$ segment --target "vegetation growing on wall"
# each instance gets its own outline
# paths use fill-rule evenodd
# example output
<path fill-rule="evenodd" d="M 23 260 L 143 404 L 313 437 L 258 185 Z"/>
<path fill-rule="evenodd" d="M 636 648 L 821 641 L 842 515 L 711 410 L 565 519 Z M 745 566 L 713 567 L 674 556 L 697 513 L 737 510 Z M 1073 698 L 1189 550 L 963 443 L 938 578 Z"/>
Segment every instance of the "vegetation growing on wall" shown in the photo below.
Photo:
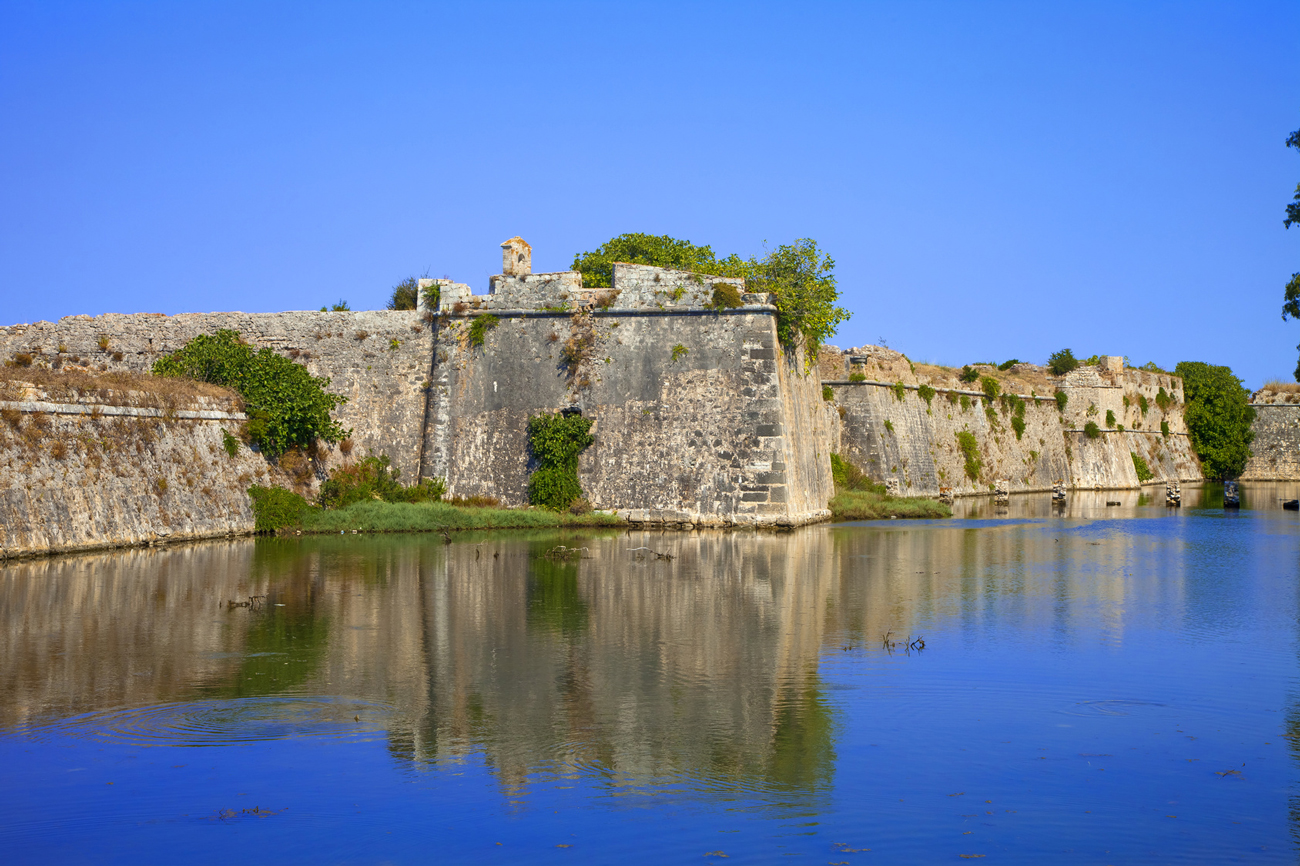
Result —
<path fill-rule="evenodd" d="M 1068 394 L 1061 390 L 1056 390 L 1054 394 L 1054 398 L 1057 404 L 1058 412 L 1063 413 L 1068 403 Z"/>
<path fill-rule="evenodd" d="M 1201 461 L 1204 478 L 1216 480 L 1239 477 L 1249 459 L 1254 433 L 1250 428 L 1255 416 L 1255 410 L 1248 405 L 1250 394 L 1227 366 L 1216 366 L 1198 362 L 1179 362 L 1174 371 L 1183 379 L 1185 399 L 1184 415 L 1192 447 Z"/>
<path fill-rule="evenodd" d="M 1173 399 L 1162 385 L 1155 398 L 1156 406 L 1163 412 L 1167 412 L 1172 404 Z"/>
<path fill-rule="evenodd" d="M 905 399 L 905 384 L 901 381 L 897 381 L 891 388 L 897 400 L 901 402 Z"/>
<path fill-rule="evenodd" d="M 1115 428 L 1116 420 L 1113 410 L 1108 409 L 1106 413 L 1105 420 L 1106 426 L 1109 428 Z"/>
<path fill-rule="evenodd" d="M 735 255 L 719 260 L 710 246 L 698 246 L 688 241 L 641 233 L 629 233 L 618 236 L 590 251 L 575 255 L 572 268 L 582 274 L 582 283 L 585 288 L 612 287 L 613 265 L 617 262 L 647 265 L 719 276 L 741 276 L 742 261 Z"/>
<path fill-rule="evenodd" d="M 834 259 L 820 251 L 815 240 L 799 239 L 788 245 L 780 245 L 762 255 L 743 259 L 733 254 L 719 260 L 710 246 L 699 246 L 667 236 L 633 233 L 617 236 L 593 251 L 575 255 L 573 268 L 582 274 L 583 287 L 611 287 L 614 262 L 634 263 L 688 271 L 714 276 L 744 278 L 747 291 L 773 293 L 776 297 L 778 338 L 788 350 L 802 337 L 811 363 L 822 343 L 834 334 L 838 325 L 849 318 L 850 312 L 836 305 L 838 291 L 834 274 Z M 718 305 L 720 286 L 714 285 L 714 307 Z"/>
<path fill-rule="evenodd" d="M 1154 478 L 1154 474 L 1149 467 L 1144 458 L 1143 458 L 1135 452 L 1130 452 L 1134 466 L 1139 482 L 1144 482 Z"/>
<path fill-rule="evenodd" d="M 486 313 L 475 316 L 468 327 L 468 339 L 471 346 L 479 347 L 483 346 L 488 332 L 496 327 L 499 323 L 498 317 L 490 313 Z"/>
<path fill-rule="evenodd" d="M 566 510 L 583 495 L 577 472 L 579 455 L 595 440 L 589 433 L 592 421 L 579 414 L 541 414 L 530 418 L 527 426 L 529 449 L 537 465 L 529 479 L 528 488 L 529 501 L 534 505 L 557 511 Z"/>
<path fill-rule="evenodd" d="M 824 401 L 834 401 L 834 392 L 832 386 L 828 385 L 823 385 L 822 392 L 822 397 Z"/>
<path fill-rule="evenodd" d="M 955 433 L 959 449 L 964 457 L 965 465 L 965 474 L 973 482 L 977 482 L 982 468 L 982 460 L 979 453 L 976 437 L 966 429 Z"/>
<path fill-rule="evenodd" d="M 1021 439 L 1025 429 L 1026 424 L 1022 416 L 1018 415 L 1012 417 L 1011 421 L 1011 425 L 1018 441 Z"/>
<path fill-rule="evenodd" d="M 716 310 L 739 308 L 743 304 L 740 290 L 733 285 L 726 283 L 716 283 L 713 290 L 711 306 Z"/>
<path fill-rule="evenodd" d="M 936 393 L 935 389 L 927 384 L 921 384 L 918 388 L 918 396 L 926 402 L 928 407 L 932 405 L 932 401 Z"/>
<path fill-rule="evenodd" d="M 959 375 L 960 381 L 967 384 L 971 384 L 978 380 L 980 376 L 979 371 L 966 364 Z"/>
<path fill-rule="evenodd" d="M 199 335 L 181 349 L 156 361 L 152 368 L 155 376 L 182 377 L 234 388 L 242 396 L 250 419 L 245 430 L 248 440 L 270 457 L 277 457 L 292 448 L 309 449 L 318 439 L 333 443 L 350 435 L 330 415 L 347 400 L 343 396 L 326 392 L 330 382 L 329 377 L 314 377 L 301 365 L 266 348 L 255 351 L 233 330 L 220 330 L 214 335 Z"/>
<path fill-rule="evenodd" d="M 1097 439 L 1100 435 L 1101 431 L 1096 422 L 1089 420 L 1084 427 L 1084 432 L 1088 439 Z"/>
<path fill-rule="evenodd" d="M 1000 384 L 997 379 L 989 376 L 985 376 L 980 379 L 981 389 L 990 403 L 998 397 L 1000 392 Z"/>

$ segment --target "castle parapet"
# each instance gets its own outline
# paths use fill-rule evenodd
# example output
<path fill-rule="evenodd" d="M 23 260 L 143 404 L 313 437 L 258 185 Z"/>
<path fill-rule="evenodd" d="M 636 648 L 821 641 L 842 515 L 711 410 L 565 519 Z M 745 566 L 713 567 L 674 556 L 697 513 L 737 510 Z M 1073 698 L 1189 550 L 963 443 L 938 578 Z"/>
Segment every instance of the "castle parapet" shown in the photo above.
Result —
<path fill-rule="evenodd" d="M 611 287 L 583 287 L 581 273 L 574 271 L 535 274 L 531 272 L 531 247 L 518 236 L 502 244 L 505 272 L 491 277 L 487 294 L 474 294 L 468 285 L 447 280 L 421 280 L 421 286 L 437 284 L 440 288 L 439 310 L 444 313 L 463 314 L 497 311 L 577 312 L 583 310 L 692 312 L 714 311 L 734 307 L 773 307 L 775 298 L 767 293 L 746 293 L 743 278 L 721 277 L 638 264 L 614 263 Z"/>

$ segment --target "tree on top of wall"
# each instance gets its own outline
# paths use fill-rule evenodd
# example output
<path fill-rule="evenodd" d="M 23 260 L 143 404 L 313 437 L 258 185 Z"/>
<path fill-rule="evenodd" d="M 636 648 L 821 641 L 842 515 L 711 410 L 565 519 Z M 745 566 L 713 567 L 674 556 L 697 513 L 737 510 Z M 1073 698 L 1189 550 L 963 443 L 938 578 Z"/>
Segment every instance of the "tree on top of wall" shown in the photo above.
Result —
<path fill-rule="evenodd" d="M 819 249 L 815 239 L 801 239 L 746 259 L 734 254 L 718 259 L 711 246 L 700 246 L 670 237 L 633 233 L 618 236 L 591 251 L 577 254 L 572 267 L 581 273 L 584 287 L 611 287 L 614 262 L 625 262 L 688 271 L 707 275 L 745 279 L 747 291 L 772 293 L 776 297 L 778 337 L 785 348 L 793 349 L 802 335 L 810 363 L 819 348 L 851 314 L 837 305 L 838 290 L 834 273 L 834 260 Z"/>

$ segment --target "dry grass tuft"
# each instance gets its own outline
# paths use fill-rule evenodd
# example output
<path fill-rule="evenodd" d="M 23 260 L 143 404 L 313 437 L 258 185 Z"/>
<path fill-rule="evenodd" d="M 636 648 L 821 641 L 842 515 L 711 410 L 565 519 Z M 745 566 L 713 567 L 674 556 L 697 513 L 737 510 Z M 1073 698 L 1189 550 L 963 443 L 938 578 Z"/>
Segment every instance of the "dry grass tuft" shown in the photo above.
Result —
<path fill-rule="evenodd" d="M 93 397 L 105 405 L 136 406 L 157 408 L 184 407 L 194 404 L 197 397 L 226 399 L 235 410 L 242 410 L 242 401 L 235 390 L 182 378 L 158 377 L 149 374 L 121 371 L 98 373 L 89 371 L 53 370 L 38 366 L 28 368 L 0 367 L 0 399 L 17 400 L 28 385 L 43 391 L 53 400 L 75 400 L 79 397 Z"/>

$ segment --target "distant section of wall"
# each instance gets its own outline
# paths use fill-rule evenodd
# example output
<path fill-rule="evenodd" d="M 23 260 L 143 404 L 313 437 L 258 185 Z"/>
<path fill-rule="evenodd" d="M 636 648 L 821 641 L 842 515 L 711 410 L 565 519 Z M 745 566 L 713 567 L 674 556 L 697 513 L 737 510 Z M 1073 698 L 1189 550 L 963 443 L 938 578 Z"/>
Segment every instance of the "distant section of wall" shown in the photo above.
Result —
<path fill-rule="evenodd" d="M 1300 404 L 1280 402 L 1261 403 L 1253 402 L 1256 416 L 1252 426 L 1255 436 L 1251 445 L 1252 455 L 1242 475 L 1242 480 L 1276 480 L 1281 481 L 1300 480 Z"/>
<path fill-rule="evenodd" d="M 527 418 L 542 412 L 575 409 L 592 419 L 595 442 L 580 458 L 579 474 L 585 492 L 595 507 L 619 510 L 635 522 L 713 524 L 794 524 L 825 518 L 831 490 L 827 424 L 815 371 L 805 372 L 800 358 L 787 358 L 776 342 L 775 311 L 766 295 L 745 295 L 740 309 L 709 310 L 714 280 L 698 280 L 693 274 L 616 264 L 614 285 L 595 306 L 573 295 L 564 299 L 517 291 L 508 304 L 492 295 L 458 299 L 460 314 L 445 309 L 438 326 L 434 382 L 426 440 L 425 475 L 446 477 L 451 495 L 488 495 L 511 505 L 525 504 L 530 466 L 526 432 Z M 502 310 L 496 326 L 485 330 L 483 346 L 474 345 L 470 333 L 477 310 Z M 493 284 L 506 296 L 508 287 L 556 275 L 499 278 Z M 566 302 L 575 313 L 545 309 Z M 519 309 L 525 300 L 541 309 Z"/>
<path fill-rule="evenodd" d="M 425 410 L 425 394 L 432 353 L 432 332 L 420 313 L 409 311 L 329 312 L 305 311 L 261 314 L 221 313 L 167 315 L 147 314 L 66 317 L 55 323 L 41 322 L 0 328 L 0 357 L 8 359 L 15 353 L 35 353 L 47 362 L 58 356 L 71 366 L 74 358 L 90 369 L 147 371 L 158 357 L 181 348 L 193 337 L 223 329 L 234 329 L 256 348 L 267 347 L 303 363 L 313 375 L 331 377 L 330 390 L 349 399 L 335 415 L 345 428 L 351 428 L 358 455 L 370 450 L 388 455 L 407 481 L 418 475 Z"/>
<path fill-rule="evenodd" d="M 990 403 L 980 392 L 952 388 L 938 391 L 929 403 L 920 397 L 916 386 L 903 385 L 900 400 L 893 385 L 883 382 L 831 383 L 840 420 L 839 451 L 879 480 L 898 478 L 904 491 L 916 495 L 936 495 L 941 487 L 951 487 L 956 495 L 986 493 L 997 479 L 1009 480 L 1012 491 L 1048 490 L 1057 479 L 1074 488 L 1126 488 L 1139 486 L 1131 452 L 1145 459 L 1157 482 L 1168 479 L 1199 480 L 1202 476 L 1186 435 L 1181 410 L 1182 388 L 1178 378 L 1130 370 L 1108 373 L 1087 367 L 1064 378 L 1058 385 L 1068 396 L 1063 414 L 1052 397 L 1026 395 L 1023 435 L 1015 436 L 1011 406 L 1000 398 Z M 957 434 L 964 431 L 974 436 L 981 467 L 976 480 L 968 477 Z M 1163 412 L 1154 403 L 1160 387 L 1176 401 Z M 1103 430 L 1097 439 L 1088 439 L 1082 428 L 1091 420 Z M 1115 427 L 1106 427 L 1106 411 L 1114 412 Z M 1139 394 L 1148 396 L 1146 413 L 1140 409 Z M 1160 421 L 1168 422 L 1169 435 L 1161 434 Z"/>
<path fill-rule="evenodd" d="M 222 429 L 235 430 L 245 417 L 233 406 L 210 400 L 199 408 L 160 417 L 158 409 L 99 405 L 89 401 L 64 405 L 39 393 L 29 393 L 27 400 L 3 403 L 4 419 L 0 426 L 0 556 L 52 553 L 111 546 L 124 546 L 252 532 L 253 518 L 246 488 L 254 483 L 265 483 L 274 475 L 262 458 L 242 446 L 233 458 L 223 448 Z"/>

